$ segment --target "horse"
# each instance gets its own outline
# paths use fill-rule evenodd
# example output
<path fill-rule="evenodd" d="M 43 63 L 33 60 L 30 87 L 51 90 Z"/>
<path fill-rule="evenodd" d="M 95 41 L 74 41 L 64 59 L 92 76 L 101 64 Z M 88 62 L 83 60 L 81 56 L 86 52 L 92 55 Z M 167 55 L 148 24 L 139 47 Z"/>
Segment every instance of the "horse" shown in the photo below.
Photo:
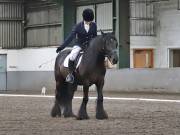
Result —
<path fill-rule="evenodd" d="M 51 111 L 51 116 L 54 117 L 61 117 L 62 113 L 65 117 L 75 117 L 79 120 L 88 119 L 89 119 L 86 108 L 88 101 L 89 97 L 88 99 L 89 87 L 94 84 L 95 84 L 97 92 L 96 111 L 96 119 L 105 119 L 109 118 L 103 106 L 103 91 L 104 81 L 106 70 L 105 62 L 105 57 L 107 57 L 112 64 L 117 64 L 118 60 L 117 50 L 118 44 L 117 40 L 114 34 L 115 33 L 103 33 L 101 30 L 101 35 L 99 35 L 90 41 L 89 45 L 85 51 L 84 52 L 82 57 L 81 62 L 75 72 L 73 73 L 75 78 L 73 84 L 65 82 L 65 79 L 68 73 L 68 69 L 63 65 L 64 60 L 70 52 L 71 50 L 66 49 L 60 52 L 56 58 L 55 63 L 55 79 L 56 83 L 55 96 L 55 102 L 53 107 Z M 76 117 L 72 111 L 72 101 L 73 97 L 78 85 L 82 85 L 83 87 L 83 99 L 78 113 Z"/>

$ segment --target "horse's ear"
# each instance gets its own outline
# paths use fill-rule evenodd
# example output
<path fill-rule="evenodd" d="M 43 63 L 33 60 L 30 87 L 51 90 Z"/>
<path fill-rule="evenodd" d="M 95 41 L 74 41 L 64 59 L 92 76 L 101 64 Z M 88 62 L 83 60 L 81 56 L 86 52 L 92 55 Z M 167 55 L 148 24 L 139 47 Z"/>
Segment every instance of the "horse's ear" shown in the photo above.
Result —
<path fill-rule="evenodd" d="M 100 28 L 101 35 L 104 35 L 104 33 Z"/>

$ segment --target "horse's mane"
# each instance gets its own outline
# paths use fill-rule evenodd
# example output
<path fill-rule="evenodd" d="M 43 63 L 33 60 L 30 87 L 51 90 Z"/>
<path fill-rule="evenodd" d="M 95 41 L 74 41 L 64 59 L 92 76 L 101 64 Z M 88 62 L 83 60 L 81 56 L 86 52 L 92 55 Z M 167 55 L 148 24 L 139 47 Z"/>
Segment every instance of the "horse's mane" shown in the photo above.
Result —
<path fill-rule="evenodd" d="M 101 48 L 103 45 L 102 41 L 103 37 L 102 35 L 99 35 L 97 36 L 91 40 L 87 49 L 85 50 L 93 49 L 93 50 L 97 48 Z"/>
<path fill-rule="evenodd" d="M 116 40 L 115 36 L 114 36 L 114 34 L 111 33 L 103 33 L 102 35 L 99 35 L 97 36 L 90 41 L 89 45 L 90 47 L 96 46 L 97 43 L 99 47 L 103 47 L 103 43 L 102 42 L 104 42 L 105 40 L 108 40 L 108 38 L 112 38 L 112 39 Z M 98 43 L 101 42 L 101 44 Z M 96 42 L 95 44 L 94 42 Z M 107 37 L 109 37 L 107 38 Z"/>
<path fill-rule="evenodd" d="M 89 67 L 93 68 L 96 64 L 97 60 L 104 61 L 104 56 L 100 50 L 102 50 L 104 44 L 103 41 L 103 35 L 99 35 L 97 36 L 90 41 L 89 45 L 84 52 L 84 55 L 82 61 L 83 62 L 89 66 Z M 98 55 L 101 54 L 103 55 Z"/>

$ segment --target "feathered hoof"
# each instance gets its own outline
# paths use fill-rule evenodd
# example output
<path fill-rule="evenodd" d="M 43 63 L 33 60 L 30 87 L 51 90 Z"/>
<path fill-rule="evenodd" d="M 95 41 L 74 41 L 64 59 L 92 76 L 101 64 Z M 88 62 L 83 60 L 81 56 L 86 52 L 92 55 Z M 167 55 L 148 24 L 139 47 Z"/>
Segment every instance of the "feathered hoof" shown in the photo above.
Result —
<path fill-rule="evenodd" d="M 72 112 L 70 113 L 65 113 L 64 116 L 65 118 L 76 117 L 76 115 Z"/>
<path fill-rule="evenodd" d="M 85 120 L 89 119 L 89 117 L 86 113 L 85 115 L 79 115 L 75 118 L 78 120 Z"/>
<path fill-rule="evenodd" d="M 100 111 L 102 112 L 97 112 L 96 115 L 96 119 L 103 120 L 104 119 L 108 119 L 108 115 L 107 115 L 106 111 Z"/>
<path fill-rule="evenodd" d="M 61 111 L 59 107 L 58 106 L 54 106 L 51 111 L 51 117 L 61 117 Z"/>

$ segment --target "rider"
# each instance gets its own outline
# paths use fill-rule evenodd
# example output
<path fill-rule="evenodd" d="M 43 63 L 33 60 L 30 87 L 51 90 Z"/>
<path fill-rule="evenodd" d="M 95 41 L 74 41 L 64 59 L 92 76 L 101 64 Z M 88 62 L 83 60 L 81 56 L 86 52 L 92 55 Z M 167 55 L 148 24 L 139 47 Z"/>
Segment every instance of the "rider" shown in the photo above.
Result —
<path fill-rule="evenodd" d="M 68 46 L 71 41 L 75 38 L 76 40 L 76 42 L 70 54 L 68 66 L 69 68 L 69 73 L 66 78 L 66 82 L 72 83 L 74 82 L 74 78 L 73 74 L 72 74 L 75 69 L 74 60 L 75 62 L 76 58 L 81 50 L 83 49 L 83 50 L 87 48 L 91 39 L 97 36 L 97 27 L 96 23 L 93 22 L 94 18 L 94 13 L 92 9 L 87 8 L 87 9 L 84 10 L 82 14 L 83 19 L 84 20 L 75 25 L 75 26 L 72 30 L 69 36 L 67 37 L 62 45 L 58 47 L 56 51 L 57 53 L 64 49 L 67 45 Z"/>

